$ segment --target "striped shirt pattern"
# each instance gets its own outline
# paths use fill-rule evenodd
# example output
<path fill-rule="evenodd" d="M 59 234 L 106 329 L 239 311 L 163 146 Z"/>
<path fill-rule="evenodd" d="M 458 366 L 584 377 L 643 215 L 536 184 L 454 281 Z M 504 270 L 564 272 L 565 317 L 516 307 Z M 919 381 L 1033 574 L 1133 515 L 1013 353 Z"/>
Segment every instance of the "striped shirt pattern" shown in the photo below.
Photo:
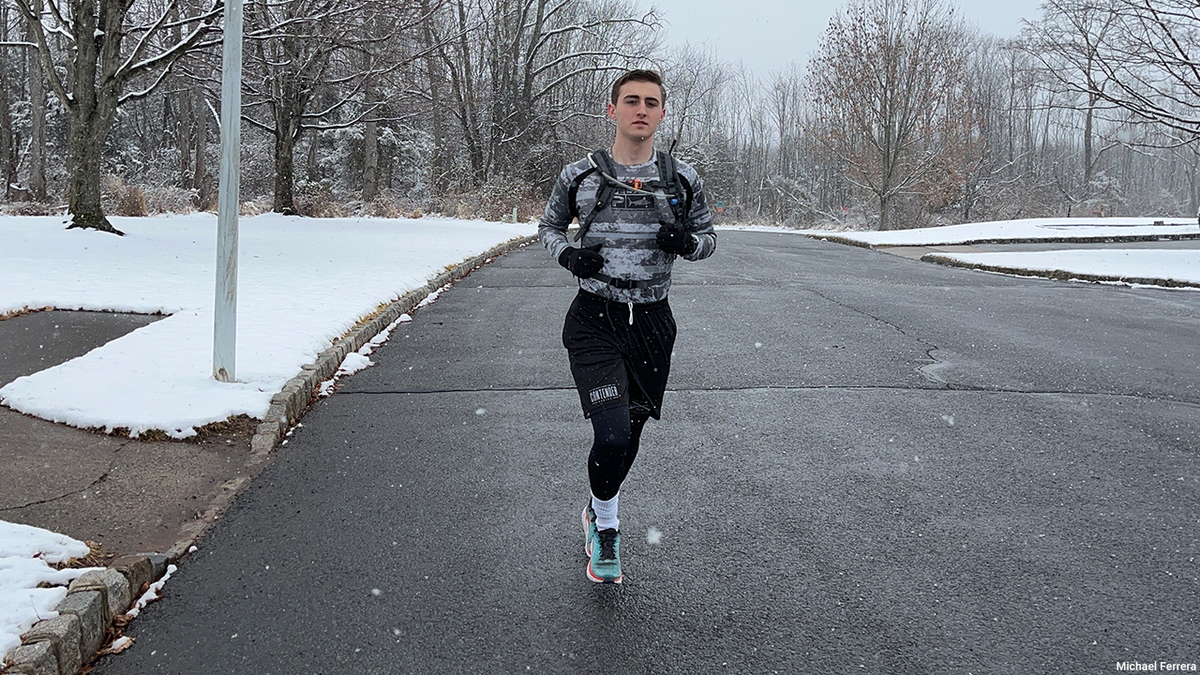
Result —
<path fill-rule="evenodd" d="M 657 280 L 652 285 L 635 288 L 619 288 L 598 279 L 580 279 L 579 284 L 582 289 L 613 301 L 640 303 L 656 302 L 666 298 L 670 287 L 670 274 L 676 255 L 658 249 L 656 237 L 662 222 L 672 223 L 674 217 L 665 195 L 646 195 L 618 188 L 607 206 L 595 218 L 581 245 L 590 246 L 601 244 L 600 254 L 606 259 L 601 273 L 615 279 L 638 280 Z M 572 219 L 569 190 L 572 181 L 591 166 L 585 159 L 565 166 L 555 184 L 539 226 L 539 239 L 556 260 L 569 245 L 567 231 Z M 710 257 L 716 249 L 716 239 L 700 177 L 690 165 L 676 159 L 678 173 L 687 179 L 693 189 L 692 205 L 684 224 L 685 230 L 697 237 L 697 249 L 684 258 L 694 261 Z M 645 182 L 659 180 L 657 162 L 653 159 L 648 163 L 632 166 L 614 164 L 616 177 L 624 183 L 638 179 Z M 585 219 L 594 207 L 600 179 L 596 172 L 584 179 L 576 192 L 580 217 Z"/>

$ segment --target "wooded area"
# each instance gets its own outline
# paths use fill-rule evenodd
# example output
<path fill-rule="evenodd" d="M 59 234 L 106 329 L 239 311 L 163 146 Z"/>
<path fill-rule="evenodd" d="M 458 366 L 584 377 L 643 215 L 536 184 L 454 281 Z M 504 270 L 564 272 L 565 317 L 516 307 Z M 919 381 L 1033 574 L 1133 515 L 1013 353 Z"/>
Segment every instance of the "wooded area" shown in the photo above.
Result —
<path fill-rule="evenodd" d="M 1049 0 L 1016 40 L 999 40 L 963 22 L 947 0 L 850 0 L 831 21 L 815 54 L 795 56 L 806 63 L 762 78 L 701 48 L 664 49 L 658 10 L 620 0 L 245 0 L 242 193 L 247 209 L 311 215 L 407 215 L 415 211 L 498 218 L 517 207 L 521 218 L 533 217 L 562 164 L 612 140 L 604 109 L 611 80 L 631 66 L 662 69 L 668 86 L 667 118 L 659 132 L 661 145 L 698 167 L 723 220 L 890 229 L 1004 218 L 1095 215 L 1196 216 L 1198 207 L 1200 68 L 1200 19 L 1185 0 Z M 222 6 L 217 0 L 4 0 L 0 10 L 0 175 L 5 183 L 0 206 L 6 213 L 72 213 L 74 226 L 110 228 L 105 216 L 215 208 Z"/>

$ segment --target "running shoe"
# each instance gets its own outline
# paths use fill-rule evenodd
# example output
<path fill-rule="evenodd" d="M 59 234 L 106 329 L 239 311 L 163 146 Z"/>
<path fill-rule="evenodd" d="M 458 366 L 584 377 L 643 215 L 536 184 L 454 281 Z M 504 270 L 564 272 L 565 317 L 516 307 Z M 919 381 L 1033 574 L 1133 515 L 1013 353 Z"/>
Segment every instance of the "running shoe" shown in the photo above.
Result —
<path fill-rule="evenodd" d="M 591 542 L 591 549 L 587 571 L 588 578 L 595 582 L 618 584 L 622 582 L 622 575 L 620 559 L 620 535 L 618 530 L 611 528 L 596 530 Z"/>

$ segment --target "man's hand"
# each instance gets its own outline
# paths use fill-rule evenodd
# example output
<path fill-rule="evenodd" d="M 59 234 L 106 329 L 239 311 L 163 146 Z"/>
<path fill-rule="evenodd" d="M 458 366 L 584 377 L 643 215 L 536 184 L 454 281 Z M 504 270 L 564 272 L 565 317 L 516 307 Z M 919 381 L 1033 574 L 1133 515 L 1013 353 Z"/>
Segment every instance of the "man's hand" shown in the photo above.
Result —
<path fill-rule="evenodd" d="M 663 223 L 662 227 L 657 234 L 657 245 L 661 250 L 678 255 L 686 255 L 695 251 L 697 247 L 697 241 L 692 235 L 684 230 L 681 225 Z"/>
<path fill-rule="evenodd" d="M 558 259 L 559 264 L 568 270 L 577 277 L 584 279 L 591 277 L 601 270 L 605 262 L 605 258 L 598 253 L 603 244 L 597 243 L 590 247 L 565 249 Z"/>

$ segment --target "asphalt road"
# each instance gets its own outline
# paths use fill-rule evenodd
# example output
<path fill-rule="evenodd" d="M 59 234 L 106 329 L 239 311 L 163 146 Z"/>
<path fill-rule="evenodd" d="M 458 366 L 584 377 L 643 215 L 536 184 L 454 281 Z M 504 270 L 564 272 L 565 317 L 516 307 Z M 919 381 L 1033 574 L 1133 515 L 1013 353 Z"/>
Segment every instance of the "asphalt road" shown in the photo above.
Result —
<path fill-rule="evenodd" d="M 1121 661 L 1200 663 L 1200 468 L 1200 293 L 1055 282 L 952 269 L 787 234 L 721 232 L 717 256 L 700 263 L 680 263 L 671 298 L 681 333 L 662 423 L 651 423 L 622 497 L 624 586 L 599 586 L 586 580 L 578 515 L 587 493 L 584 461 L 591 431 L 579 411 L 558 335 L 573 292 L 568 276 L 538 246 L 519 250 L 470 275 L 396 331 L 370 367 L 312 409 L 278 455 L 167 585 L 167 596 L 131 624 L 135 648 L 100 662 L 93 673 L 766 673 L 1112 673 Z"/>

